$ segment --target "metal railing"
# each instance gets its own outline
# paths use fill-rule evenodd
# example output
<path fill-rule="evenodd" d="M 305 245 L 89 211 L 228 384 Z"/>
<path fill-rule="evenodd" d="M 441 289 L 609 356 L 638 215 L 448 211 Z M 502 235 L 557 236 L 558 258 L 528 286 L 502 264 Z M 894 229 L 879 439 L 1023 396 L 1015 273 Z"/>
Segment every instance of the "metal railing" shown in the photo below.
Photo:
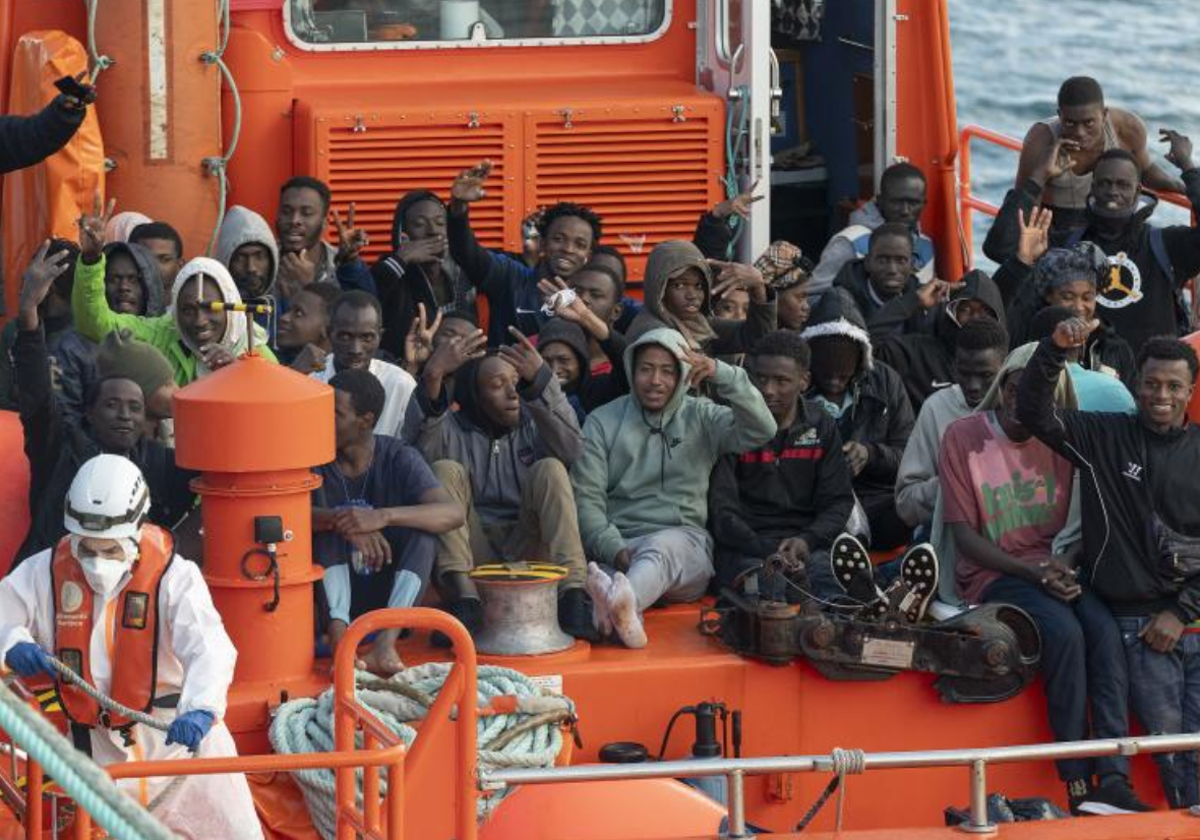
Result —
<path fill-rule="evenodd" d="M 962 127 L 959 133 L 957 158 L 958 164 L 959 217 L 965 258 L 968 265 L 973 263 L 973 242 L 972 219 L 975 210 L 994 217 L 998 214 L 1000 207 L 972 193 L 971 146 L 973 140 L 979 140 L 1020 153 L 1023 148 L 1023 141 L 975 124 L 969 124 Z M 1175 193 L 1160 193 L 1144 190 L 1166 203 L 1175 205 L 1192 212 L 1191 204 L 1185 196 Z"/>
<path fill-rule="evenodd" d="M 477 718 L 477 666 L 473 640 L 462 625 L 441 611 L 430 609 L 388 610 L 374 611 L 355 620 L 347 630 L 334 658 L 334 751 L 303 754 L 275 754 L 221 758 L 128 762 L 103 768 L 113 780 L 239 773 L 286 772 L 313 769 L 334 769 L 336 776 L 337 839 L 346 840 L 357 838 L 403 840 L 404 773 L 421 770 L 422 736 L 409 749 L 380 721 L 357 702 L 354 693 L 354 658 L 360 641 L 373 632 L 402 626 L 444 632 L 452 641 L 456 664 L 421 726 L 425 744 L 433 740 L 433 732 L 447 726 L 461 727 L 454 769 L 455 778 L 446 782 L 458 786 L 454 825 L 458 840 L 473 840 L 477 836 L 475 779 L 477 772 L 476 732 Z M 26 840 L 42 840 L 43 769 L 30 755 L 25 762 L 26 789 L 23 795 L 16 782 L 18 745 L 9 741 L 7 747 L 11 766 L 8 780 L 0 769 L 0 795 L 23 820 Z M 78 807 L 72 829 L 75 840 L 90 840 L 92 816 Z M 356 774 L 363 773 L 362 807 L 356 802 Z M 381 795 L 380 772 L 388 772 L 387 792 Z M 362 732 L 363 747 L 354 746 L 357 732 Z M 26 692 L 22 698 L 25 703 L 37 703 Z M 56 822 L 51 826 L 57 839 L 59 828 Z M 57 815 L 57 801 L 51 813 Z"/>
<path fill-rule="evenodd" d="M 758 758 L 679 760 L 630 765 L 583 765 L 545 769 L 513 769 L 480 774 L 480 788 L 488 791 L 513 785 L 552 784 L 598 781 L 725 776 L 728 784 L 728 839 L 749 837 L 746 831 L 744 777 L 779 773 L 830 772 L 846 774 L 845 754 L 853 753 L 859 766 L 852 772 L 887 769 L 936 768 L 962 766 L 970 769 L 969 821 L 957 827 L 968 834 L 992 834 L 998 830 L 987 815 L 987 766 L 994 764 L 1118 755 L 1127 756 L 1200 749 L 1200 734 L 1179 734 L 999 747 L 945 750 L 867 753 L 839 750 L 830 755 L 784 756 Z"/>

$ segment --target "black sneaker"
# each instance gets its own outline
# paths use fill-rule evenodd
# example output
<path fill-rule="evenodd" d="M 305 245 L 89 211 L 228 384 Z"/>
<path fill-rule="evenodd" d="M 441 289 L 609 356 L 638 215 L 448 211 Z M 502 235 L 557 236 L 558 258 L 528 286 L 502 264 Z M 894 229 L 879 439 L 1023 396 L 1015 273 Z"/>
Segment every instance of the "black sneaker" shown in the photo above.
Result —
<path fill-rule="evenodd" d="M 483 616 L 481 600 L 474 598 L 461 598 L 446 605 L 443 610 L 462 623 L 469 633 L 473 636 L 481 629 Z M 431 643 L 438 648 L 452 648 L 452 642 L 450 638 L 439 631 L 434 631 L 431 635 Z"/>
<path fill-rule="evenodd" d="M 938 559 L 932 546 L 926 542 L 910 547 L 901 561 L 900 578 L 908 590 L 898 605 L 898 609 L 910 623 L 918 623 L 923 619 L 929 604 L 937 592 L 939 573 Z"/>
<path fill-rule="evenodd" d="M 583 588 L 573 588 L 563 591 L 558 600 L 558 621 L 562 630 L 573 637 L 591 642 L 599 641 L 600 636 L 592 621 L 592 606 L 591 599 Z"/>
<path fill-rule="evenodd" d="M 1139 800 L 1126 778 L 1118 776 L 1108 780 L 1078 799 L 1071 796 L 1070 806 L 1071 812 L 1076 815 L 1115 815 L 1148 812 L 1151 808 Z"/>
<path fill-rule="evenodd" d="M 868 552 L 856 538 L 848 534 L 841 534 L 834 540 L 830 553 L 830 562 L 834 579 L 856 605 L 864 607 L 867 614 L 872 615 L 881 612 L 886 605 L 884 594 L 877 585 L 874 578 L 874 569 Z"/>

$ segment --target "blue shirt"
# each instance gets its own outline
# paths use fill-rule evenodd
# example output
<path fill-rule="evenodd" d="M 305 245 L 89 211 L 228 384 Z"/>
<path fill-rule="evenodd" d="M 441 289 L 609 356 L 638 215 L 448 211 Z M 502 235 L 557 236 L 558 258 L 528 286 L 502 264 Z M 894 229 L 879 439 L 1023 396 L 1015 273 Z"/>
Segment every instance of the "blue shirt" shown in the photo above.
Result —
<path fill-rule="evenodd" d="M 1085 369 L 1081 364 L 1072 362 L 1067 365 L 1078 400 L 1080 410 L 1088 412 L 1106 412 L 1132 414 L 1136 413 L 1136 405 L 1132 396 L 1127 388 L 1118 378 L 1102 373 Z"/>

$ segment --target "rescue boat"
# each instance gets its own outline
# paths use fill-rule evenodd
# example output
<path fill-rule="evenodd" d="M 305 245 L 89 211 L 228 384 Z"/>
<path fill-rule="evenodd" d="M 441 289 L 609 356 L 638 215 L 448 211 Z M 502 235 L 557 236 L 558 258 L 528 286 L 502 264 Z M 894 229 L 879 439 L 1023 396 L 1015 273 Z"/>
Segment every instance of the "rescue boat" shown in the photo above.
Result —
<path fill-rule="evenodd" d="M 739 236 L 741 254 L 758 254 L 773 238 L 787 238 L 814 252 L 837 220 L 841 197 L 867 198 L 886 163 L 907 157 L 929 176 L 929 203 L 923 218 L 944 276 L 959 276 L 971 258 L 969 212 L 996 210 L 970 192 L 970 143 L 1017 141 L 956 121 L 946 0 L 886 0 L 824 7 L 821 38 L 787 53 L 770 50 L 769 3 L 732 0 L 531 1 L 523 12 L 456 0 L 426 5 L 422 21 L 377 11 L 374 5 L 303 0 L 13 0 L 0 15 L 0 98 L 8 112 L 50 99 L 54 77 L 90 68 L 99 86 L 98 114 L 64 152 L 4 184 L 4 299 L 13 313 L 20 267 L 46 234 L 69 235 L 97 185 L 127 208 L 170 221 L 183 232 L 188 256 L 207 251 L 226 207 L 240 203 L 271 217 L 279 184 L 296 173 L 328 181 L 338 208 L 354 202 L 378 254 L 389 236 L 396 196 L 418 186 L 445 193 L 454 174 L 486 157 L 495 163 L 495 186 L 471 217 L 482 242 L 520 251 L 520 220 L 539 206 L 566 198 L 593 206 L 639 279 L 646 253 L 661 240 L 690 237 L 697 216 L 732 190 L 760 181 L 771 186 Z M 1200 738 L 1052 745 L 1038 682 L 994 703 L 947 703 L 929 673 L 891 667 L 833 680 L 803 657 L 780 663 L 743 655 L 703 628 L 705 605 L 677 605 L 647 613 L 648 648 L 635 651 L 582 643 L 538 657 L 479 655 L 463 628 L 436 610 L 381 611 L 354 622 L 335 661 L 317 659 L 306 631 L 312 620 L 308 466 L 333 456 L 330 400 L 309 381 L 250 356 L 181 391 L 177 398 L 179 462 L 203 471 L 204 573 L 241 656 L 227 719 L 242 757 L 109 768 L 114 778 L 228 772 L 248 773 L 266 835 L 275 839 L 319 836 L 292 773 L 311 767 L 334 769 L 337 838 L 620 840 L 794 835 L 911 838 L 947 837 L 946 808 L 966 811 L 965 831 L 1034 838 L 1200 837 L 1200 822 L 1184 812 L 994 826 L 986 815 L 987 793 L 1064 800 L 1050 760 L 1064 750 L 1134 754 L 1200 743 Z M 476 687 L 483 666 L 514 668 L 574 703 L 573 728 L 553 768 L 478 770 Z M 453 639 L 453 667 L 409 749 L 355 698 L 352 649 L 372 631 L 398 625 L 414 630 L 399 651 L 410 667 L 445 657 L 427 644 L 434 629 Z M 6 723 L 0 772 L 0 837 L 90 836 L 92 819 L 76 791 L 47 784 L 40 754 Z M 306 755 L 272 753 L 267 730 L 282 704 L 333 689 L 335 749 Z M 22 464 L 1 463 L 5 546 L 19 542 Z M 54 700 L 12 683 L 0 711 L 44 710 Z M 1134 759 L 1136 789 L 1147 801 L 1163 806 L 1148 757 Z M 257 543 L 253 524 L 272 517 L 281 538 Z M 14 449 L 20 427 L 8 417 L 0 432 Z M 289 418 L 287 431 L 256 422 L 264 414 Z M 248 571 L 240 561 L 253 550 L 271 561 Z M 494 801 L 480 822 L 478 801 Z"/>

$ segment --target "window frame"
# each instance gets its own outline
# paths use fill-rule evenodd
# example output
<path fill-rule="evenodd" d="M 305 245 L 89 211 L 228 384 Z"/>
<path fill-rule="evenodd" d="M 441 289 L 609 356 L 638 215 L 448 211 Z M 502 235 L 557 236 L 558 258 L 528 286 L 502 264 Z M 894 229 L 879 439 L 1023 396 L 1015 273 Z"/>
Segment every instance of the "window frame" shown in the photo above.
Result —
<path fill-rule="evenodd" d="M 406 40 L 400 41 L 312 43 L 299 38 L 292 25 L 292 0 L 283 0 L 282 13 L 284 33 L 290 45 L 305 52 L 320 53 L 392 52 L 494 49 L 505 49 L 531 47 L 556 47 L 648 44 L 663 38 L 670 29 L 673 19 L 675 0 L 662 0 L 664 5 L 663 18 L 659 26 L 651 32 L 641 35 L 619 36 L 615 35 L 530 38 L 477 41 L 465 40 L 446 41 L 432 40 Z"/>

